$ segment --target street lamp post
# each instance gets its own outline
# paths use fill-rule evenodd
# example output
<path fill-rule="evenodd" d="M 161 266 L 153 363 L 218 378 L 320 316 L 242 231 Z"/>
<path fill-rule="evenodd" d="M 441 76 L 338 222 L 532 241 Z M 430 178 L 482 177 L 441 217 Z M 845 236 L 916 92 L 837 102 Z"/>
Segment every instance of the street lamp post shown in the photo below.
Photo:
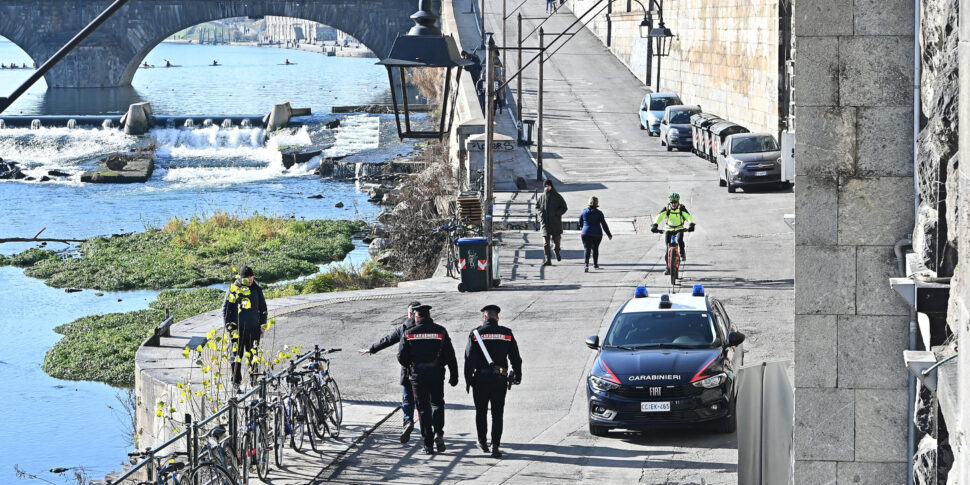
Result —
<path fill-rule="evenodd" d="M 455 40 L 450 36 L 444 36 L 435 24 L 438 18 L 431 10 L 431 0 L 419 0 L 419 10 L 410 17 L 416 22 L 407 34 L 396 38 L 387 56 L 376 64 L 386 66 L 391 90 L 392 99 L 399 138 L 428 139 L 441 139 L 450 129 L 454 116 L 455 102 L 449 104 L 451 81 L 451 70 L 456 67 L 455 84 L 460 82 L 461 69 L 472 62 L 461 58 Z M 411 113 L 409 109 L 406 70 L 409 68 L 440 68 L 445 70 L 443 92 L 440 102 L 440 123 L 436 130 L 432 125 L 431 130 L 413 130 L 411 126 Z M 401 123 L 402 112 L 398 104 L 393 72 L 395 68 L 399 71 L 403 108 L 404 127 Z"/>

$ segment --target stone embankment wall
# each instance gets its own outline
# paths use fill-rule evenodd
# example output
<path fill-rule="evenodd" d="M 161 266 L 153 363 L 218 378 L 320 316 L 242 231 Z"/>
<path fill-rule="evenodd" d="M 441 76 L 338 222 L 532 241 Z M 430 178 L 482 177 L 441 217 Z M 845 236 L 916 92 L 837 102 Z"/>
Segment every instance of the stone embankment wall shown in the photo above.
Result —
<path fill-rule="evenodd" d="M 906 483 L 907 439 L 907 373 L 901 357 L 908 344 L 908 306 L 888 285 L 888 278 L 895 275 L 893 243 L 910 236 L 914 221 L 912 139 L 913 97 L 913 1 L 899 0 L 875 3 L 869 0 L 813 0 L 794 3 L 796 158 L 795 291 L 795 483 Z"/>
<path fill-rule="evenodd" d="M 950 432 L 950 442 L 954 455 L 954 469 L 949 473 L 953 478 L 949 483 L 970 483 L 970 383 L 970 336 L 970 277 L 967 273 L 970 268 L 970 250 L 959 253 L 959 266 L 963 270 L 957 269 L 951 289 L 950 308 L 951 319 L 948 323 L 955 335 L 962 350 L 958 357 L 956 382 L 961 382 L 958 392 L 957 418 Z M 967 205 L 970 200 L 970 122 L 965 122 L 958 127 L 960 143 L 959 166 L 954 168 L 949 179 L 957 185 L 957 197 L 947 206 L 960 209 L 949 222 L 955 230 L 958 239 L 966 244 L 970 243 L 970 212 Z M 960 0 L 959 8 L 964 20 L 954 29 L 959 32 L 958 47 L 958 62 L 965 70 L 970 64 L 970 23 L 967 19 L 967 14 L 970 10 L 970 0 Z M 959 76 L 959 99 L 958 116 L 965 120 L 970 120 L 970 75 Z"/>
<path fill-rule="evenodd" d="M 477 97 L 474 80 L 469 72 L 462 71 L 455 99 L 455 111 L 454 120 L 449 134 L 447 151 L 452 170 L 464 189 L 468 189 L 470 176 L 469 169 L 469 155 L 466 149 L 468 138 L 473 135 L 485 133 L 485 118 Z M 454 5 L 459 2 L 451 0 L 442 0 L 441 5 L 441 29 L 444 34 L 453 36 L 460 49 L 463 44 L 461 33 L 457 23 L 456 10 L 462 12 L 467 8 L 467 2 L 463 0 L 460 5 Z M 475 38 L 475 43 L 479 43 L 479 38 Z M 479 53 L 480 59 L 485 54 Z"/>
<path fill-rule="evenodd" d="M 679 0 L 664 2 L 664 22 L 677 37 L 673 42 L 670 56 L 662 58 L 660 90 L 678 93 L 686 104 L 700 104 L 703 110 L 747 127 L 752 131 L 779 132 L 780 94 L 779 73 L 780 13 L 778 0 L 755 0 L 744 2 L 733 0 Z M 638 78 L 656 91 L 656 56 L 649 58 L 653 68 L 647 68 L 649 39 L 641 38 L 639 26 L 644 14 L 636 2 L 616 1 L 589 23 L 589 27 L 630 70 Z M 597 0 L 568 0 L 566 4 L 577 17 L 595 5 Z"/>

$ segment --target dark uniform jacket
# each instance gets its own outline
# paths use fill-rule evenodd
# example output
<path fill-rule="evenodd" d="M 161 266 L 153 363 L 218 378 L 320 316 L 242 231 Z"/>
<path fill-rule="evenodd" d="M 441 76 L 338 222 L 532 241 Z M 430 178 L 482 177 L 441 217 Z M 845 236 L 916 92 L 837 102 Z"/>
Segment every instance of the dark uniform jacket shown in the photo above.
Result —
<path fill-rule="evenodd" d="M 228 291 L 223 306 L 223 319 L 230 331 L 235 328 L 239 329 L 240 334 L 258 334 L 262 326 L 266 324 L 268 317 L 267 305 L 261 287 L 254 281 L 249 287 L 250 295 L 238 297 L 235 302 L 230 302 Z M 250 309 L 243 308 L 243 300 L 248 298 L 250 302 Z M 236 286 L 242 286 L 239 281 L 235 281 Z"/>
<path fill-rule="evenodd" d="M 522 362 L 517 343 L 510 329 L 506 327 L 498 325 L 496 320 L 489 320 L 477 329 L 494 363 L 508 370 L 510 361 L 514 373 L 521 378 L 521 366 Z M 474 385 L 474 376 L 478 373 L 488 373 L 492 371 L 476 339 L 474 332 L 470 332 L 465 351 L 464 374 L 466 385 Z"/>
<path fill-rule="evenodd" d="M 411 379 L 432 377 L 437 378 L 443 378 L 445 365 L 449 370 L 451 375 L 457 379 L 457 362 L 452 342 L 448 333 L 444 327 L 437 324 L 430 318 L 416 320 L 416 325 L 404 332 L 398 350 L 398 360 L 400 364 L 409 370 Z"/>
<path fill-rule="evenodd" d="M 372 354 L 376 353 L 393 345 L 398 344 L 406 331 L 414 326 L 415 322 L 413 318 L 407 318 L 404 324 L 399 325 L 391 332 L 386 335 L 380 340 L 369 348 L 369 352 Z M 407 368 L 402 366 L 401 371 L 401 385 L 407 385 L 408 377 Z"/>

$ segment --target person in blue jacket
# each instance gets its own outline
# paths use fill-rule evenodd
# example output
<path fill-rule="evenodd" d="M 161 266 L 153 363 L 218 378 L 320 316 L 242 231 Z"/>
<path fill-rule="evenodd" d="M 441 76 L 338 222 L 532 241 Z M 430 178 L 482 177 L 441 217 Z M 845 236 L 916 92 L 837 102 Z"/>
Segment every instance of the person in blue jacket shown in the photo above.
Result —
<path fill-rule="evenodd" d="M 579 224 L 581 228 L 581 236 L 585 251 L 585 272 L 589 272 L 589 263 L 590 257 L 592 254 L 595 269 L 599 269 L 598 261 L 599 255 L 599 248 L 604 232 L 611 241 L 612 235 L 606 222 L 604 214 L 598 209 L 598 198 L 594 196 L 589 199 L 588 206 L 582 212 L 579 217 Z"/>

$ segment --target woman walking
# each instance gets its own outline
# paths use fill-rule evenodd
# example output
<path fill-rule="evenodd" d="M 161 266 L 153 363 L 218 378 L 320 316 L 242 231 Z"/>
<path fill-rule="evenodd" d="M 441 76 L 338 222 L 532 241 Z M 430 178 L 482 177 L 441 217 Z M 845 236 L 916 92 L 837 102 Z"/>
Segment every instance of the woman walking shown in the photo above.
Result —
<path fill-rule="evenodd" d="M 581 236 L 585 251 L 585 272 L 589 272 L 589 263 L 590 257 L 592 254 L 595 269 L 599 269 L 598 261 L 599 253 L 599 247 L 604 232 L 611 241 L 612 235 L 606 222 L 604 214 L 598 209 L 598 198 L 594 196 L 589 198 L 588 207 L 583 210 L 579 218 L 579 224 L 581 227 Z"/>

